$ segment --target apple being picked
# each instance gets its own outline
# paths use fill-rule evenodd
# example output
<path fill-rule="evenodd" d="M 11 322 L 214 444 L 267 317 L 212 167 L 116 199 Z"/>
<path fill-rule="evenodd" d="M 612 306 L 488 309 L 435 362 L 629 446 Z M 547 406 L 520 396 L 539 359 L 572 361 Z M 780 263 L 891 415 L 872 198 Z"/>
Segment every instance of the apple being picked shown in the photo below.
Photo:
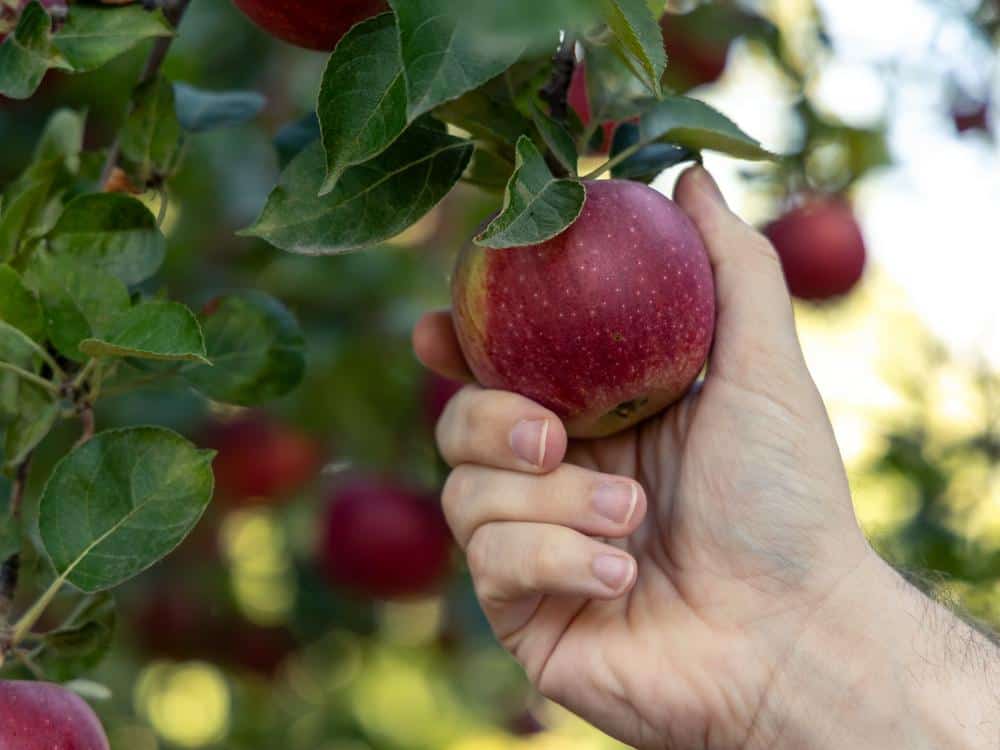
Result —
<path fill-rule="evenodd" d="M 324 452 L 316 440 L 296 428 L 262 412 L 244 414 L 232 420 L 214 422 L 205 429 L 199 439 L 200 445 L 218 451 L 213 466 L 219 496 L 234 505 L 255 505 L 271 503 L 286 497 L 316 477 L 324 462 Z"/>
<path fill-rule="evenodd" d="M 388 6 L 384 0 L 234 0 L 236 6 L 254 22 L 273 36 L 301 47 L 323 51 L 333 50 L 339 41 L 355 24 L 388 10 Z"/>
<path fill-rule="evenodd" d="M 109 750 L 109 743 L 101 724 L 91 708 L 77 695 L 53 683 L 18 681 L 0 681 L 0 749 L 5 750 Z"/>
<path fill-rule="evenodd" d="M 496 250 L 469 245 L 460 256 L 453 280 L 454 325 L 470 368 L 483 386 L 517 392 L 550 408 L 564 420 L 570 437 L 591 438 L 613 434 L 655 414 L 683 397 L 704 366 L 713 336 L 715 316 L 714 282 L 706 249 L 696 227 L 675 203 L 642 183 L 616 180 L 585 181 L 586 198 L 580 217 L 559 235 L 540 244 Z"/>
<path fill-rule="evenodd" d="M 7 35 L 15 29 L 21 13 L 31 0 L 0 0 L 0 42 L 3 42 Z M 67 4 L 66 0 L 41 0 L 42 5 L 51 12 L 55 10 L 65 11 Z"/>
<path fill-rule="evenodd" d="M 850 205 L 839 197 L 814 196 L 809 198 L 771 223 L 764 230 L 779 255 L 790 292 L 798 298 L 817 301 L 826 300 L 849 293 L 862 277 L 867 254 L 863 235 Z"/>
<path fill-rule="evenodd" d="M 337 489 L 331 496 L 319 552 L 320 569 L 331 583 L 367 597 L 382 599 L 413 597 L 433 592 L 447 575 L 452 549 L 451 536 L 436 498 L 384 479 L 359 478 Z"/>

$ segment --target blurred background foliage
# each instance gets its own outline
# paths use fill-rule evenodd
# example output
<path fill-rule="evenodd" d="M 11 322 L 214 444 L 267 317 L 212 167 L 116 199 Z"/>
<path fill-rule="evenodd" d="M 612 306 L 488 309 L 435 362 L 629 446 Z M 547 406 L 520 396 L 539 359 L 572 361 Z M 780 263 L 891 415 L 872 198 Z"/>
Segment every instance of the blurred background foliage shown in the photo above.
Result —
<path fill-rule="evenodd" d="M 255 89 L 267 96 L 267 108 L 255 123 L 194 139 L 183 171 L 172 184 L 165 225 L 171 248 L 161 278 L 175 297 L 197 308 L 227 289 L 257 287 L 283 300 L 300 319 L 310 344 L 305 384 L 255 419 L 310 445 L 321 460 L 307 462 L 294 486 L 221 490 L 207 518 L 175 554 L 122 590 L 111 654 L 92 675 L 113 694 L 96 704 L 116 749 L 205 748 L 536 750 L 607 748 L 616 744 L 534 695 L 517 668 L 493 642 L 458 560 L 434 595 L 386 603 L 348 593 L 322 573 L 323 518 L 332 496 L 362 475 L 434 495 L 445 475 L 433 446 L 433 418 L 448 387 L 430 380 L 410 354 L 408 331 L 422 310 L 448 304 L 448 275 L 455 252 L 492 209 L 494 199 L 465 186 L 413 228 L 378 250 L 340 257 L 303 259 L 233 234 L 253 220 L 280 168 L 272 138 L 310 110 L 325 58 L 268 39 L 225 2 L 195 1 L 166 65 L 170 77 L 209 89 Z M 1000 331 L 995 296 L 999 155 L 995 139 L 999 9 L 991 0 L 884 0 L 874 3 L 761 0 L 743 7 L 769 21 L 732 45 L 723 77 L 696 90 L 773 149 L 798 155 L 776 167 L 709 158 L 735 208 L 757 223 L 779 214 L 787 194 L 814 187 L 849 192 L 861 217 L 872 259 L 862 285 L 846 299 L 822 305 L 799 304 L 798 316 L 807 358 L 832 413 L 865 530 L 881 553 L 991 626 L 1000 627 Z M 96 73 L 72 78 L 52 73 L 29 102 L 0 101 L 0 182 L 18 174 L 46 117 L 59 106 L 88 109 L 88 145 L 106 146 L 117 127 L 146 51 L 141 48 Z M 158 422 L 199 440 L 235 416 L 184 390 L 173 388 L 107 399 L 98 418 L 103 426 Z M 58 456 L 75 439 L 71 429 L 51 435 L 35 458 L 41 466 Z M 255 462 L 263 439 L 253 432 L 235 441 L 233 461 Z M 655 183 L 668 191 L 674 173 Z"/>

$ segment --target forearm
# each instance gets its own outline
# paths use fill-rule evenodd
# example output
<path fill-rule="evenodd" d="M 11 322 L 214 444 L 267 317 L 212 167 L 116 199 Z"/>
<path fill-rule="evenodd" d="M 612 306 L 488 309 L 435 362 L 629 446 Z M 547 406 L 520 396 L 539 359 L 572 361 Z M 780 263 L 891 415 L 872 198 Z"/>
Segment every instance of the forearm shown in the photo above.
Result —
<path fill-rule="evenodd" d="M 1000 746 L 1000 651 L 987 637 L 904 581 L 895 571 L 874 556 L 857 572 L 856 585 L 844 586 L 811 619 L 811 625 L 792 647 L 784 664 L 777 671 L 747 749 L 766 748 L 809 750 L 876 748 L 994 750 Z"/>

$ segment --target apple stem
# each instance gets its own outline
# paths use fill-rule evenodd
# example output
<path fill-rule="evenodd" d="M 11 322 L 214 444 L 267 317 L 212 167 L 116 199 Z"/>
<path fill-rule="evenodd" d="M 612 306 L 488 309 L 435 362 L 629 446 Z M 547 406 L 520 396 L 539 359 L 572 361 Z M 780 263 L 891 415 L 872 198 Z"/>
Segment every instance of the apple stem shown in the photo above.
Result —
<path fill-rule="evenodd" d="M 568 116 L 568 94 L 576 64 L 576 37 L 569 33 L 564 33 L 563 39 L 557 52 L 553 58 L 553 67 L 550 79 L 539 92 L 540 97 L 549 104 L 551 118 L 564 123 Z"/>
<path fill-rule="evenodd" d="M 595 169 L 580 179 L 589 180 L 595 179 L 629 158 L 639 151 L 647 143 L 639 142 L 625 149 L 614 157 L 605 162 Z"/>
<path fill-rule="evenodd" d="M 137 86 L 147 83 L 157 77 L 176 34 L 157 38 L 141 73 Z M 172 0 L 163 3 L 162 9 L 165 17 L 174 29 L 178 28 L 191 0 Z M 119 135 L 109 148 L 105 163 L 101 174 L 100 185 L 106 185 L 120 158 L 121 144 Z"/>

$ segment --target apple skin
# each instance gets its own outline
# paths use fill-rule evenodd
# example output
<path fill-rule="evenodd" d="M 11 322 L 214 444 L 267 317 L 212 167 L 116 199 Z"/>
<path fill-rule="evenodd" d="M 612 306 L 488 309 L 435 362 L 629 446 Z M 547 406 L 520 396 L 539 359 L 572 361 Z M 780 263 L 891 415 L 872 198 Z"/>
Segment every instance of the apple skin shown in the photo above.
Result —
<path fill-rule="evenodd" d="M 20 16 L 21 11 L 29 4 L 30 0 L 20 0 L 20 5 L 15 8 L 0 4 L 0 44 L 4 41 L 8 33 L 14 29 Z M 42 5 L 49 10 L 58 9 L 65 10 L 67 6 L 66 0 L 41 0 Z"/>
<path fill-rule="evenodd" d="M 234 0 L 235 5 L 256 24 L 275 37 L 304 48 L 325 51 L 333 50 L 342 37 L 357 23 L 389 10 L 387 3 L 382 0 Z"/>
<path fill-rule="evenodd" d="M 589 125 L 592 118 L 592 114 L 587 87 L 587 79 L 585 62 L 581 62 L 576 65 L 567 94 L 567 103 L 577 113 L 585 127 Z M 593 154 L 609 154 L 616 122 L 608 122 L 602 124 L 603 139 L 599 147 L 593 150 Z"/>
<path fill-rule="evenodd" d="M 781 260 L 787 284 L 792 295 L 805 300 L 822 301 L 844 295 L 851 291 L 863 276 L 867 255 L 863 235 L 850 205 L 842 199 L 835 197 L 810 197 L 766 227 L 763 232 L 772 242 Z"/>
<path fill-rule="evenodd" d="M 517 392 L 548 407 L 564 420 L 571 438 L 602 437 L 619 432 L 664 409 L 684 395 L 703 367 L 713 338 L 715 315 L 714 283 L 708 255 L 696 227 L 675 203 L 641 183 L 617 180 L 585 181 L 586 202 L 578 220 L 556 238 L 531 246 L 492 251 L 470 244 L 460 254 L 452 286 L 455 329 L 469 366 L 483 386 Z"/>
<path fill-rule="evenodd" d="M 71 692 L 53 683 L 18 681 L 0 681 L 0 749 L 5 750 L 109 750 L 109 742 L 96 715 L 83 699 Z"/>
<path fill-rule="evenodd" d="M 317 441 L 293 427 L 261 412 L 244 414 L 230 421 L 216 422 L 204 429 L 198 441 L 203 446 L 217 451 L 213 466 L 216 482 L 217 495 L 231 505 L 242 506 L 270 504 L 283 499 L 316 477 L 324 462 L 324 453 Z"/>
<path fill-rule="evenodd" d="M 388 480 L 376 478 L 355 478 L 331 494 L 318 558 L 321 571 L 330 583 L 366 597 L 378 599 L 410 598 L 428 594 L 437 590 L 449 571 L 453 542 L 437 499 Z"/>

